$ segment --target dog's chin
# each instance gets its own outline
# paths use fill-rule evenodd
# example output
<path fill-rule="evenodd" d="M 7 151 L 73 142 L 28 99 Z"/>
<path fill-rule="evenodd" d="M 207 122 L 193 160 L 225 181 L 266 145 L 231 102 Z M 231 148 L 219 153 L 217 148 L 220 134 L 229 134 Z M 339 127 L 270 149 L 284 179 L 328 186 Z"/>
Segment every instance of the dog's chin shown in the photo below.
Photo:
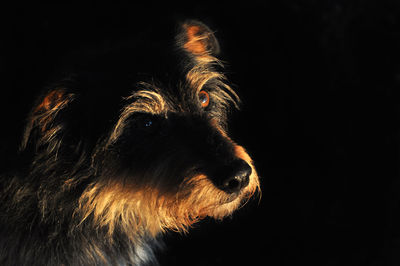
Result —
<path fill-rule="evenodd" d="M 219 220 L 221 220 L 226 217 L 231 215 L 234 211 L 240 207 L 241 205 L 242 200 L 238 197 L 235 198 L 218 206 L 211 210 L 210 211 L 207 216 Z"/>
<path fill-rule="evenodd" d="M 259 197 L 261 197 L 260 190 L 257 182 L 252 182 L 250 186 L 238 193 L 227 194 L 220 202 L 218 206 L 214 207 L 207 216 L 214 218 L 219 220 L 231 215 L 235 211 L 247 203 L 255 194 Z"/>
<path fill-rule="evenodd" d="M 215 219 L 220 220 L 228 216 L 229 216 L 235 211 L 247 202 L 250 196 L 246 193 L 234 193 L 232 194 L 227 195 L 223 202 L 222 200 L 219 205 L 214 207 L 214 208 L 209 210 L 208 216 Z"/>
<path fill-rule="evenodd" d="M 228 194 L 224 202 L 223 201 L 221 205 L 229 204 L 230 203 L 236 200 L 238 200 L 239 196 L 240 198 L 240 193 L 231 193 L 233 194 Z"/>

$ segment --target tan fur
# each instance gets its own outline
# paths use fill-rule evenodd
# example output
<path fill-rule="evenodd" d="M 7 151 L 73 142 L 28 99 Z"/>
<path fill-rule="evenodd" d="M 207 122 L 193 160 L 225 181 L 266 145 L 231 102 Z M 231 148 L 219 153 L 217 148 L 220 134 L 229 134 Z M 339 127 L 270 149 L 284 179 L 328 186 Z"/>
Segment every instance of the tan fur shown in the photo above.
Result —
<path fill-rule="evenodd" d="M 42 111 L 47 111 L 51 109 L 55 109 L 59 107 L 62 103 L 62 98 L 64 94 L 64 91 L 61 89 L 57 89 L 59 90 L 54 90 L 47 94 L 45 98 L 43 100 L 36 108 L 34 112 L 36 113 Z"/>
<path fill-rule="evenodd" d="M 153 114 L 163 114 L 166 110 L 166 103 L 162 96 L 158 93 L 154 91 L 148 90 L 140 90 L 135 92 L 130 96 L 125 99 L 128 100 L 134 99 L 133 103 L 128 105 L 124 108 L 116 125 L 110 137 L 107 146 L 114 141 L 122 134 L 125 123 L 132 113 L 139 112 Z M 145 83 L 141 83 L 142 86 L 152 86 L 149 84 Z"/>
<path fill-rule="evenodd" d="M 201 28 L 198 26 L 194 25 L 190 25 L 184 24 L 184 26 L 186 30 L 187 37 L 187 41 L 184 46 L 184 48 L 188 50 L 188 51 L 197 55 L 205 55 L 207 52 L 207 48 L 206 41 L 208 36 L 204 34 L 202 36 L 200 33 Z"/>
<path fill-rule="evenodd" d="M 94 183 L 86 189 L 80 199 L 76 215 L 80 215 L 82 223 L 91 217 L 94 227 L 107 228 L 111 240 L 114 231 L 117 227 L 129 236 L 132 242 L 144 234 L 156 235 L 167 230 L 185 232 L 195 223 L 207 216 L 217 219 L 221 219 L 229 215 L 256 192 L 259 188 L 257 176 L 255 172 L 251 177 L 249 186 L 241 192 L 239 196 L 233 199 L 231 195 L 220 190 L 203 174 L 185 179 L 179 187 L 178 192 L 173 194 L 160 193 L 156 188 L 146 187 L 136 187 L 132 184 L 122 184 L 115 181 L 105 181 Z"/>
<path fill-rule="evenodd" d="M 58 88 L 48 93 L 44 98 L 41 103 L 34 108 L 31 115 L 28 119 L 27 125 L 25 129 L 24 136 L 21 145 L 21 149 L 25 148 L 32 130 L 34 127 L 38 127 L 43 134 L 40 140 L 42 142 L 50 142 L 56 135 L 60 130 L 61 126 L 57 125 L 57 126 L 52 125 L 53 120 L 60 110 L 64 109 L 74 98 L 74 94 L 66 94 L 63 88 Z M 51 147 L 53 150 L 59 147 Z"/>
<path fill-rule="evenodd" d="M 237 195 L 227 193 L 217 188 L 206 175 L 202 174 L 185 178 L 175 191 L 168 192 L 162 191 L 155 185 L 150 184 L 121 183 L 118 178 L 104 177 L 88 186 L 80 198 L 79 205 L 75 213 L 83 223 L 89 222 L 95 227 L 107 229 L 109 237 L 108 241 L 112 241 L 112 236 L 117 228 L 127 235 L 134 243 L 144 235 L 154 236 L 167 230 L 185 232 L 195 223 L 207 216 L 217 219 L 222 219 L 227 216 L 248 201 L 251 196 L 260 190 L 259 180 L 252 159 L 243 147 L 233 142 L 219 124 L 216 117 L 211 123 L 234 148 L 236 157 L 246 161 L 252 168 L 249 185 Z M 207 50 L 207 34 L 201 34 L 201 29 L 196 25 L 184 25 L 187 35 L 186 41 L 183 45 L 184 49 L 195 56 L 196 64 L 186 75 L 186 87 L 198 93 L 210 82 L 221 89 L 217 93 L 209 92 L 211 101 L 222 103 L 232 102 L 238 107 L 239 97 L 230 86 L 225 83 L 226 78 L 223 74 L 214 70 L 214 66 L 218 65 L 222 68 L 222 63 Z M 132 113 L 139 112 L 162 115 L 169 111 L 167 103 L 151 84 L 143 83 L 139 85 L 145 88 L 134 93 L 126 99 L 134 101 L 125 107 L 109 139 L 108 144 L 113 143 L 123 133 L 123 129 L 127 120 Z M 133 176 L 131 180 L 136 180 Z"/>
<path fill-rule="evenodd" d="M 246 190 L 250 190 L 250 194 L 252 194 L 257 191 L 261 197 L 261 190 L 259 180 L 259 178 L 252 159 L 245 149 L 241 146 L 237 144 L 229 137 L 224 129 L 219 126 L 218 121 L 212 119 L 211 123 L 220 133 L 224 138 L 234 146 L 234 149 L 236 157 L 241 159 L 245 161 L 252 169 L 252 173 L 249 179 L 249 184 Z"/>
<path fill-rule="evenodd" d="M 204 65 L 200 64 L 192 68 L 186 75 L 186 79 L 188 83 L 188 87 L 194 90 L 198 93 L 203 89 L 206 84 L 211 82 L 218 87 L 216 89 L 219 91 L 216 93 L 213 91 L 210 92 L 210 97 L 213 101 L 218 102 L 232 102 L 237 109 L 240 101 L 239 97 L 236 93 L 230 86 L 225 83 L 226 77 L 222 73 L 214 71 L 207 65 L 209 64 Z M 219 64 L 217 59 L 215 58 L 214 62 Z"/>
<path fill-rule="evenodd" d="M 185 38 L 186 42 L 183 44 L 183 48 L 189 53 L 195 56 L 196 60 L 200 63 L 205 63 L 213 61 L 215 59 L 211 55 L 209 44 L 210 40 L 212 37 L 213 33 L 209 31 L 203 27 L 199 25 L 183 24 L 183 29 L 186 35 Z"/>
<path fill-rule="evenodd" d="M 218 93 L 212 93 L 211 97 L 213 101 L 222 102 L 232 102 L 237 109 L 240 101 L 238 96 L 234 90 L 230 86 L 225 83 L 226 78 L 222 72 L 215 71 L 214 67 L 217 66 L 223 68 L 222 62 L 215 57 L 207 48 L 207 44 L 213 33 L 203 29 L 197 25 L 192 25 L 184 24 L 183 27 L 186 34 L 186 42 L 181 45 L 185 51 L 192 55 L 197 64 L 186 73 L 187 86 L 199 93 L 207 83 L 214 82 L 212 83 L 218 87 Z"/>
<path fill-rule="evenodd" d="M 34 112 L 37 115 L 34 117 L 41 126 L 42 132 L 43 132 L 48 128 L 52 120 L 59 110 L 63 109 L 68 103 L 70 99 L 64 98 L 64 91 L 61 89 L 55 90 L 50 92 L 44 99 L 40 105 L 36 108 Z"/>

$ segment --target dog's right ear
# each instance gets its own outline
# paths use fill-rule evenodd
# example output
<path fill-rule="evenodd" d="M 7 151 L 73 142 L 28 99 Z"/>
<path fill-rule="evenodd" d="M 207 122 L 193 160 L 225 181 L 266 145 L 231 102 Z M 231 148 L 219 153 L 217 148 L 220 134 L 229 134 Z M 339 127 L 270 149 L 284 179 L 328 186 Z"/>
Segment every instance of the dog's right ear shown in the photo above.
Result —
<path fill-rule="evenodd" d="M 218 55 L 220 51 L 220 47 L 218 42 L 214 34 L 210 29 L 210 28 L 201 22 L 196 20 L 188 20 L 181 24 L 179 33 L 177 36 L 177 44 L 182 48 L 189 54 L 197 58 L 201 57 L 210 56 L 214 56 Z"/>
<path fill-rule="evenodd" d="M 57 88 L 46 92 L 45 94 L 40 97 L 34 106 L 28 117 L 27 123 L 21 145 L 21 150 L 24 150 L 27 146 L 29 142 L 33 142 L 37 149 L 41 145 L 54 141 L 57 141 L 57 139 L 64 126 L 60 121 L 61 120 L 56 118 L 60 115 L 60 111 L 66 108 L 69 103 L 74 100 L 74 95 L 72 93 L 68 93 L 66 89 L 62 88 Z"/>

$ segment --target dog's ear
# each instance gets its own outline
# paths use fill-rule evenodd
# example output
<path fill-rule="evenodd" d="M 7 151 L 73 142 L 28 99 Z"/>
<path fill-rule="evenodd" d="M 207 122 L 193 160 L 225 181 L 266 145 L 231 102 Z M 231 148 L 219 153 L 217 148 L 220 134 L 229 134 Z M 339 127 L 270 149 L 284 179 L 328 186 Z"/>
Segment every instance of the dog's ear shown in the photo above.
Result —
<path fill-rule="evenodd" d="M 194 20 L 188 20 L 180 25 L 180 30 L 177 36 L 177 44 L 187 52 L 197 57 L 216 55 L 220 53 L 220 47 L 218 42 L 213 32 L 206 25 L 201 22 Z"/>
<path fill-rule="evenodd" d="M 61 88 L 57 88 L 46 92 L 45 94 L 40 97 L 34 106 L 28 117 L 27 123 L 21 145 L 22 150 L 26 148 L 29 141 L 34 141 L 36 147 L 40 146 L 41 144 L 48 143 L 56 139 L 63 127 L 58 118 L 61 110 L 65 109 L 68 104 L 72 101 L 74 97 L 72 93 L 67 93 L 66 89 Z"/>
<path fill-rule="evenodd" d="M 47 93 L 46 93 L 44 97 L 41 97 L 40 102 L 35 108 L 33 111 L 36 114 L 52 112 L 54 112 L 58 110 L 63 107 L 63 105 L 67 103 L 68 99 L 65 98 L 65 90 L 63 89 L 54 89 Z"/>

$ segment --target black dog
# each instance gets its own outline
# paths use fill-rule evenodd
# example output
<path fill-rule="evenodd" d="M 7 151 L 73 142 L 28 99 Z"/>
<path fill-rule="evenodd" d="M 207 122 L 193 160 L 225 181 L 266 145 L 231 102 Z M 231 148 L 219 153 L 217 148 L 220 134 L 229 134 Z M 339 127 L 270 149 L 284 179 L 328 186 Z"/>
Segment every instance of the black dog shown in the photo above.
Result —
<path fill-rule="evenodd" d="M 215 57 L 219 51 L 218 41 L 208 27 L 198 21 L 186 21 L 177 27 L 176 33 L 160 42 L 153 36 L 145 40 L 140 35 L 128 52 L 118 59 L 114 50 L 103 46 L 102 57 L 88 55 L 87 63 L 76 66 L 76 74 L 70 75 L 49 88 L 38 98 L 28 118 L 20 150 L 30 163 L 17 170 L 1 174 L 0 209 L 0 265 L 139 265 L 156 262 L 151 248 L 157 245 L 157 235 L 167 230 L 182 232 L 201 219 L 207 216 L 219 219 L 229 215 L 259 190 L 259 181 L 250 156 L 228 136 L 226 126 L 229 110 L 238 106 L 238 96 L 226 82 L 221 62 Z"/>

